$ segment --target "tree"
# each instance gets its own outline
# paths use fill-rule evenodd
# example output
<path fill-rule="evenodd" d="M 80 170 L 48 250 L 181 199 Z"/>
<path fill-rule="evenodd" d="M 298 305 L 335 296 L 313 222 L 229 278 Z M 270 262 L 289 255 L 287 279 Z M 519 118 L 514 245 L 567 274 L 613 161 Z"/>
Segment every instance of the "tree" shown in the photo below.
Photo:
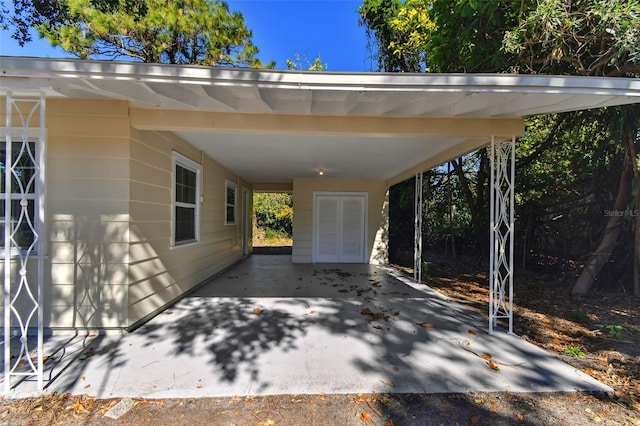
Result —
<path fill-rule="evenodd" d="M 640 75 L 640 2 L 636 0 L 539 0 L 534 8 L 529 11 L 517 27 L 506 32 L 504 38 L 504 50 L 517 55 L 518 65 L 520 72 L 593 76 L 626 76 L 631 77 Z"/>
<path fill-rule="evenodd" d="M 227 3 L 208 0 L 186 0 L 176 1 L 152 0 L 39 0 L 30 7 L 22 0 L 16 0 L 15 13 L 10 23 L 15 28 L 14 37 L 23 42 L 29 41 L 24 28 L 33 26 L 41 37 L 45 37 L 52 45 L 61 47 L 66 51 L 81 58 L 131 59 L 143 62 L 160 63 L 263 67 L 257 56 L 258 50 L 251 40 L 252 33 L 246 26 L 240 12 L 230 12 Z"/>
<path fill-rule="evenodd" d="M 285 235 L 288 237 L 292 237 L 293 207 L 293 202 L 292 195 L 287 193 L 254 193 L 253 205 L 255 224 L 257 228 L 261 228 L 267 230 L 272 233 Z"/>
<path fill-rule="evenodd" d="M 636 0 L 576 0 L 570 1 L 540 0 L 515 29 L 506 32 L 504 39 L 505 50 L 517 55 L 519 65 L 525 72 L 581 75 L 590 76 L 617 76 L 640 77 L 640 2 Z M 630 106 L 604 110 L 600 112 L 617 128 L 609 134 L 618 140 L 622 148 L 624 158 L 612 212 L 626 211 L 631 199 L 634 172 L 636 177 L 635 187 L 639 188 L 637 147 L 640 143 L 640 112 L 637 106 Z M 618 244 L 622 216 L 614 214 L 609 216 L 598 247 L 592 254 L 572 290 L 572 294 L 586 294 L 591 288 L 600 272 L 609 260 Z M 640 259 L 640 250 L 634 248 L 633 271 L 634 290 L 640 297 L 640 287 L 638 275 Z M 640 216 L 636 221 L 636 234 L 640 223 Z M 640 193 L 636 188 L 636 196 Z"/>
<path fill-rule="evenodd" d="M 466 0 L 399 1 L 383 0 L 365 0 L 360 10 L 362 22 L 375 37 L 380 68 L 387 71 L 415 71 L 406 55 L 416 46 L 414 62 L 423 61 L 425 70 L 444 72 L 508 72 L 637 77 L 639 73 L 640 11 L 637 0 L 498 0 L 488 1 Z M 516 190 L 517 218 L 516 232 L 523 232 L 516 242 L 524 265 L 528 260 L 572 264 L 586 261 L 585 276 L 591 277 L 585 286 L 575 286 L 574 293 L 588 292 L 595 274 L 608 274 L 624 281 L 633 274 L 634 289 L 640 288 L 640 217 L 629 215 L 602 214 L 607 211 L 632 213 L 640 208 L 640 187 L 637 152 L 640 147 L 638 107 L 628 106 L 530 118 L 526 120 L 527 132 L 517 145 Z M 487 171 L 483 171 L 482 150 L 473 155 L 451 162 L 457 179 L 450 180 L 456 194 L 466 200 L 466 211 L 471 215 L 470 226 L 478 231 L 478 235 L 457 229 L 456 234 L 469 237 L 481 247 L 488 192 Z M 429 4 L 423 11 L 434 25 L 411 36 L 417 43 L 410 44 L 408 49 L 397 49 L 407 39 L 400 29 L 416 24 L 419 13 L 409 13 L 418 4 Z M 444 199 L 435 186 L 432 191 L 435 200 Z M 635 220 L 635 237 L 630 229 L 631 220 Z M 587 261 L 585 254 L 599 247 Z M 399 27 L 400 15 L 405 22 Z M 600 280 L 613 283 L 613 279 Z"/>
<path fill-rule="evenodd" d="M 378 61 L 378 70 L 387 72 L 402 71 L 409 71 L 409 67 L 399 58 L 393 55 L 393 50 L 390 46 L 390 42 L 396 39 L 396 35 L 394 30 L 391 25 L 391 20 L 395 18 L 402 5 L 401 0 L 364 0 L 362 6 L 357 10 L 360 16 L 359 21 L 360 25 L 365 26 L 369 43 L 369 47 L 373 55 L 377 57 Z"/>
<path fill-rule="evenodd" d="M 0 1 L 0 8 L 2 9 L 0 15 L 0 29 L 5 30 L 11 29 L 13 31 L 12 36 L 21 46 L 28 42 L 32 41 L 32 37 L 30 30 L 35 28 L 47 22 L 56 23 L 62 22 L 68 18 L 68 8 L 66 4 L 66 0 L 12 0 L 13 8 L 12 10 L 7 9 L 4 1 Z"/>
<path fill-rule="evenodd" d="M 307 57 L 302 57 L 296 53 L 293 59 L 288 57 L 286 61 L 288 70 L 297 70 L 318 71 L 324 71 L 328 69 L 328 65 L 322 62 L 320 55 L 315 58 L 313 62 L 309 61 Z M 306 68 L 302 65 L 302 61 L 306 61 Z"/>
<path fill-rule="evenodd" d="M 436 72 L 465 72 L 469 73 L 488 72 L 501 72 L 508 71 L 513 62 L 513 55 L 502 50 L 503 36 L 505 29 L 512 28 L 518 24 L 518 18 L 530 0 L 522 0 L 517 2 L 510 0 L 495 0 L 489 1 L 465 0 L 443 1 L 434 1 L 430 12 L 436 24 L 428 43 L 429 66 Z"/>

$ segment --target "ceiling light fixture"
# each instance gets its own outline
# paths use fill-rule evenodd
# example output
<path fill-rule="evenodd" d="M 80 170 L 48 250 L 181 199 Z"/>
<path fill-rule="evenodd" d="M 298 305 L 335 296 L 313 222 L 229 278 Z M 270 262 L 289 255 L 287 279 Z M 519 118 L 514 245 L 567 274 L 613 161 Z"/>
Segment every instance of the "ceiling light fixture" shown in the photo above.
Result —
<path fill-rule="evenodd" d="M 321 176 L 323 176 L 325 171 L 323 168 L 319 168 L 321 169 L 318 169 L 318 174 Z"/>

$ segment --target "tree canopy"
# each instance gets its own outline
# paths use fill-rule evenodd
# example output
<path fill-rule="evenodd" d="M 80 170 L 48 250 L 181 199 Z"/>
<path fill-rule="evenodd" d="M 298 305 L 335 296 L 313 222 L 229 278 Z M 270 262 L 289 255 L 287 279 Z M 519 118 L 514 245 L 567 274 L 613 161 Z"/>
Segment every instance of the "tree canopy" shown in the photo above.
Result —
<path fill-rule="evenodd" d="M 640 176 L 638 170 L 640 139 L 640 105 L 534 117 L 526 120 L 526 134 L 518 141 L 516 153 L 516 252 L 523 266 L 566 269 L 579 265 L 585 266 L 573 290 L 580 295 L 589 290 L 596 276 L 604 277 L 599 282 L 608 289 L 629 288 L 632 281 L 635 293 L 640 294 Z M 640 77 L 640 2 L 636 0 L 419 0 L 364 0 L 359 12 L 375 49 L 381 71 L 493 72 L 632 77 Z M 486 150 L 480 150 L 425 173 L 425 189 L 428 193 L 425 223 L 431 224 L 425 247 L 452 248 L 456 238 L 464 243 L 458 246 L 475 247 L 475 255 L 481 254 L 486 246 L 488 187 L 488 164 Z M 389 196 L 401 203 L 408 197 L 394 195 L 394 188 Z M 413 184 L 396 188 L 403 195 Z M 399 216 L 390 212 L 392 221 Z"/>
<path fill-rule="evenodd" d="M 264 66 L 257 57 L 258 49 L 251 41 L 252 33 L 245 24 L 242 14 L 230 11 L 227 3 L 210 0 L 184 0 L 176 1 L 154 0 L 37 0 L 30 2 L 23 0 L 14 0 L 14 11 L 4 21 L 4 25 L 13 29 L 13 36 L 20 44 L 30 41 L 29 28 L 34 29 L 51 43 L 80 58 L 131 59 L 143 62 L 160 63 L 258 67 Z M 273 62 L 266 67 L 274 67 Z"/>

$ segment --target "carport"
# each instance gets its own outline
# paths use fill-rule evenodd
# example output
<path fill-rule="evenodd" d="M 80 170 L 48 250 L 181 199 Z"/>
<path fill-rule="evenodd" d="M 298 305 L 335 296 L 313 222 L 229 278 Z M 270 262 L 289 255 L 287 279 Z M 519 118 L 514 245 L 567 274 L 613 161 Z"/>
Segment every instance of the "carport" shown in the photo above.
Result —
<path fill-rule="evenodd" d="M 103 335 L 69 342 L 50 340 L 47 352 L 54 360 L 48 363 L 49 392 L 95 395 L 100 398 L 123 397 L 165 398 L 278 394 L 366 393 L 429 393 L 491 391 L 533 392 L 570 391 L 613 391 L 594 379 L 514 335 L 488 335 L 485 320 L 422 284 L 417 284 L 397 271 L 383 266 L 356 264 L 293 264 L 288 256 L 255 255 L 210 282 L 134 332 L 124 335 Z M 17 397 L 36 391 L 35 381 L 21 383 L 14 393 Z"/>
<path fill-rule="evenodd" d="M 513 280 L 514 142 L 524 131 L 524 116 L 639 102 L 640 86 L 637 80 L 570 76 L 281 72 L 272 70 L 224 69 L 193 66 L 2 57 L 3 86 L 0 94 L 6 98 L 4 131 L 8 147 L 13 133 L 35 131 L 39 152 L 47 150 L 45 107 L 49 99 L 120 100 L 126 112 L 116 121 L 133 132 L 167 132 L 208 156 L 251 185 L 251 191 L 296 190 L 296 182 L 316 181 L 320 172 L 334 187 L 356 179 L 362 185 L 376 183 L 375 225 L 359 241 L 367 246 L 362 263 L 386 263 L 388 200 L 384 200 L 384 190 L 422 171 L 484 146 L 492 146 L 489 334 L 499 318 L 507 318 L 511 332 Z M 448 357 L 472 356 L 482 362 L 482 354 L 515 337 L 492 338 L 485 349 L 463 321 L 466 315 L 445 307 L 440 298 L 409 297 L 386 300 L 404 309 L 364 306 L 356 299 L 319 296 L 264 299 L 263 315 L 240 316 L 232 322 L 230 334 L 243 336 L 249 325 L 277 324 L 263 336 L 241 342 L 259 347 L 247 353 L 241 345 L 219 355 L 224 358 L 257 359 L 259 349 L 273 348 L 272 340 L 282 355 L 295 354 L 294 346 L 309 356 L 277 358 L 273 370 L 309 360 L 320 342 L 335 338 L 327 348 L 336 352 L 317 364 L 324 372 L 336 369 L 331 361 L 359 344 L 378 342 L 377 350 L 360 349 L 370 355 L 349 365 L 358 364 L 358 376 L 387 374 L 387 363 L 392 367 L 389 376 L 378 379 L 390 383 L 393 374 L 410 374 L 416 383 L 428 386 L 425 368 L 441 368 Z M 214 299 L 189 297 L 133 334 L 115 338 L 101 335 L 98 339 L 114 350 L 104 367 L 116 372 L 115 363 L 130 365 L 129 350 L 117 343 L 146 338 L 142 347 L 170 346 L 163 353 L 177 356 L 164 360 L 179 365 L 200 365 L 188 356 L 204 351 L 201 365 L 227 341 L 204 325 L 214 314 L 225 320 L 258 301 L 239 294 L 219 312 Z M 38 329 L 38 362 L 29 362 L 42 385 L 43 304 L 50 302 L 44 299 L 44 257 L 34 251 L 18 251 L 20 283 L 12 282 L 16 259 L 11 250 L 4 250 L 4 336 L 11 336 L 11 320 L 17 322 L 22 346 L 14 350 L 5 342 L 5 376 L 10 369 L 9 354 L 30 354 L 34 345 L 26 345 L 28 331 Z M 314 210 L 309 202 L 304 214 L 295 213 L 293 261 L 302 265 L 289 265 L 303 284 L 314 267 L 325 269 L 317 260 Z M 35 167 L 34 178 L 44 188 L 36 194 L 40 201 L 39 217 L 29 217 L 27 190 L 18 191 L 6 183 L 5 214 L 11 217 L 12 199 L 21 200 L 20 214 L 33 230 L 46 228 L 45 160 Z M 12 121 L 18 115 L 13 108 L 19 103 L 32 103 L 37 126 Z M 248 371 L 253 385 L 274 392 L 275 378 L 258 380 L 258 372 Z M 348 271 L 344 278 L 365 280 L 351 285 L 366 289 L 368 269 Z M 30 294 L 28 310 L 21 310 L 10 295 L 17 290 Z M 403 351 L 414 354 L 442 351 L 438 360 L 412 360 Z M 416 197 L 416 236 L 421 235 L 419 196 Z M 460 370 L 455 363 L 441 370 L 448 371 L 447 384 Z M 499 371 L 522 371 L 510 364 L 518 364 L 522 358 L 504 361 L 507 365 Z M 369 331 L 367 317 L 388 319 Z M 11 221 L 5 221 L 5 247 L 10 247 Z M 287 269 L 274 270 L 279 284 L 287 281 Z M 308 186 L 304 192 L 310 201 L 314 191 L 336 191 Z M 420 238 L 416 238 L 414 261 L 421 262 Z M 436 330 L 457 329 L 458 336 L 438 335 Z M 378 335 L 394 320 L 396 333 Z M 339 272 L 342 268 L 370 268 L 368 265 L 335 265 Z M 46 253 L 45 238 L 32 242 Z M 29 145 L 26 137 L 16 139 L 23 149 Z M 13 165 L 6 167 L 6 182 L 10 182 Z M 290 334 L 288 318 L 297 318 Z M 171 330 L 171 322 L 180 324 L 181 330 Z M 420 267 L 416 267 L 415 281 L 420 282 Z M 534 361 L 537 352 L 523 352 Z M 178 347 L 187 358 L 171 351 Z M 423 322 L 434 327 L 414 327 Z M 201 340 L 202 345 L 182 344 Z M 465 381 L 451 388 L 463 389 Z M 315 337 L 303 345 L 300 339 Z M 539 375 L 528 380 L 545 381 Z M 135 262 L 121 261 L 128 268 Z"/>

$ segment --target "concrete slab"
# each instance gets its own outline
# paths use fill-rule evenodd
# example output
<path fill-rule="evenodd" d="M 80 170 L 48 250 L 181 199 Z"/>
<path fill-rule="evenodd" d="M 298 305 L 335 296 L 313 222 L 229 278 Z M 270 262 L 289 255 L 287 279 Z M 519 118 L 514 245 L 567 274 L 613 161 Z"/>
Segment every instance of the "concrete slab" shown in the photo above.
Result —
<path fill-rule="evenodd" d="M 282 394 L 395 392 L 400 393 L 428 392 L 433 393 L 483 391 L 542 392 L 582 390 L 612 392 L 610 388 L 518 337 L 499 332 L 492 336 L 486 334 L 487 324 L 483 319 L 424 285 L 415 285 L 393 269 L 368 265 L 292 264 L 290 256 L 258 256 L 254 255 L 181 301 L 134 332 L 118 336 L 97 336 L 74 362 L 47 387 L 48 391 L 88 394 L 98 397 L 138 397 L 155 398 Z M 23 395 L 34 390 L 20 384 L 13 395 Z"/>

